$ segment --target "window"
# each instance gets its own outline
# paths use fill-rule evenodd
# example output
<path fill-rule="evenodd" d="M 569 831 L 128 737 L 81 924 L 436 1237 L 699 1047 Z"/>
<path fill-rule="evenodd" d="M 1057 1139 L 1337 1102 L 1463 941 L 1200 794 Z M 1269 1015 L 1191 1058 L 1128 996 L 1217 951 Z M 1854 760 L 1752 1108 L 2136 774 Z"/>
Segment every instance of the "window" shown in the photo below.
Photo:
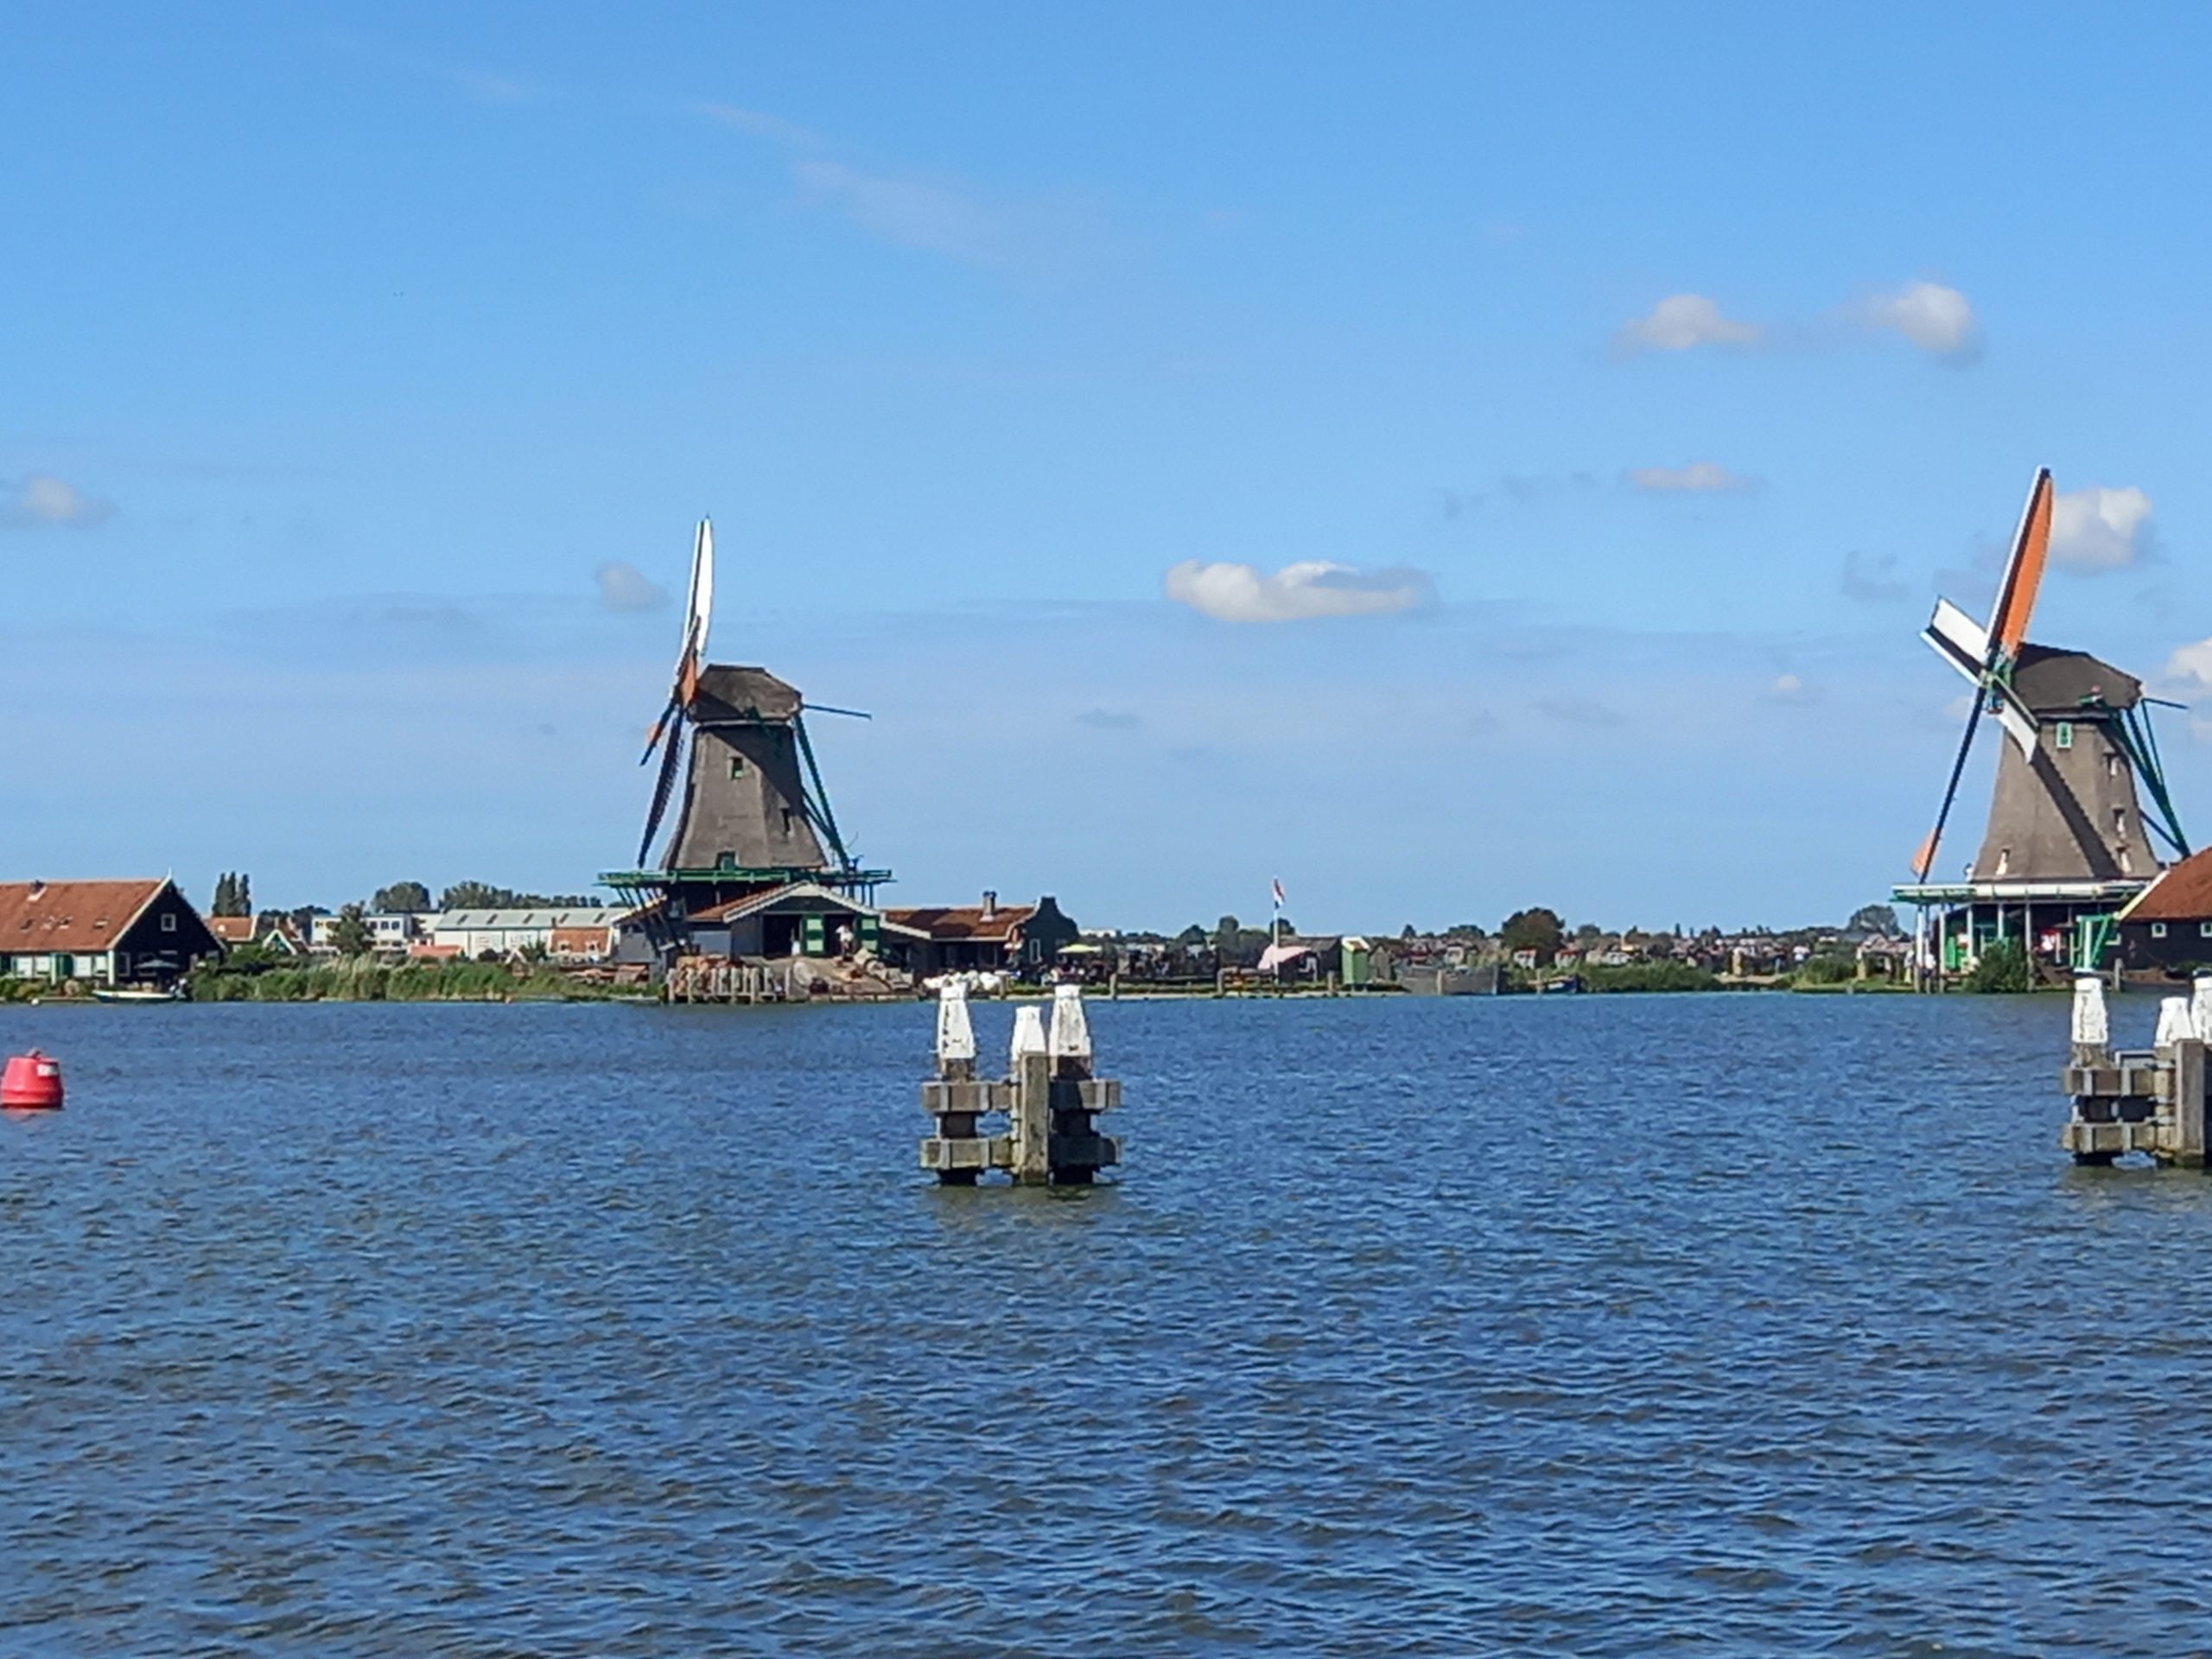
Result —
<path fill-rule="evenodd" d="M 2200 938 L 2212 938 L 2212 920 L 2199 923 L 2199 929 Z"/>
<path fill-rule="evenodd" d="M 728 777 L 734 780 L 742 776 L 746 769 L 745 759 L 741 755 L 733 754 L 730 759 L 728 767 Z"/>
<path fill-rule="evenodd" d="M 2107 751 L 2105 758 L 2107 776 L 2110 779 L 2118 779 L 2121 774 L 2121 755 L 2116 751 Z"/>
<path fill-rule="evenodd" d="M 1995 872 L 1995 879 L 2003 880 L 2009 874 L 2010 857 L 2010 848 L 2000 849 L 2000 854 Z"/>
<path fill-rule="evenodd" d="M 161 931 L 164 932 L 173 932 L 176 931 L 177 918 L 174 912 L 165 912 L 161 918 Z"/>
<path fill-rule="evenodd" d="M 2155 939 L 2164 939 L 2167 934 L 2167 925 L 2162 922 L 2155 922 L 2151 925 L 2151 937 Z"/>
<path fill-rule="evenodd" d="M 2070 750 L 2073 746 L 2074 728 L 2071 722 L 2062 721 L 2056 724 L 2055 734 L 2055 747 L 2061 751 Z"/>

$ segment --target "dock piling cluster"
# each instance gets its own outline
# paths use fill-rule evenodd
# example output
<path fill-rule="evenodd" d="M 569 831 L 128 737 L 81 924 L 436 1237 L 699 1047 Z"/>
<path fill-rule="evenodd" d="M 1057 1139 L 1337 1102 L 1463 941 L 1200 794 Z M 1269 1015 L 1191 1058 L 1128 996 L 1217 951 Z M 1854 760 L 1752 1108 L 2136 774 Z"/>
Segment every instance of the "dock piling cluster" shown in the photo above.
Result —
<path fill-rule="evenodd" d="M 1026 1006 L 1016 1012 L 1007 1076 L 1003 1081 L 977 1078 L 976 1042 L 963 983 L 949 982 L 941 988 L 938 1004 L 935 1077 L 922 1084 L 922 1106 L 936 1121 L 936 1133 L 921 1140 L 918 1161 L 944 1185 L 974 1185 L 985 1170 L 1004 1170 L 1017 1185 L 1088 1185 L 1100 1170 L 1120 1163 L 1119 1140 L 1096 1132 L 1095 1116 L 1120 1104 L 1120 1083 L 1096 1077 L 1092 1043 L 1079 986 L 1056 987 L 1049 1030 L 1038 1008 Z M 982 1120 L 1003 1116 L 1007 1127 L 995 1133 Z"/>
<path fill-rule="evenodd" d="M 2212 975 L 2196 978 L 2191 996 L 2164 998 L 2151 1051 L 2117 1051 L 2112 1048 L 2102 979 L 2085 974 L 2075 980 L 2069 1064 L 2062 1071 L 2062 1086 L 2073 1100 L 2072 1110 L 2060 1142 L 2078 1164 L 2108 1165 L 2125 1152 L 2145 1152 L 2161 1165 L 2202 1169 L 2206 1165 L 2206 1049 L 2212 1038 Z"/>

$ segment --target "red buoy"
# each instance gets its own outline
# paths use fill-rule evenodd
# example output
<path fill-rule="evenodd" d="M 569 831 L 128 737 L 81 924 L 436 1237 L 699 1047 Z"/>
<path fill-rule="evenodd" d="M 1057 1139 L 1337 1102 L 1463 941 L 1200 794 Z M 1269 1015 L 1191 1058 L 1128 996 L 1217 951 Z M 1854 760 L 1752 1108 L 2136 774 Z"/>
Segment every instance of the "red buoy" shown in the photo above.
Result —
<path fill-rule="evenodd" d="M 59 1062 L 34 1049 L 29 1053 L 10 1058 L 0 1075 L 0 1109 L 57 1109 L 62 1107 L 64 1090 Z"/>

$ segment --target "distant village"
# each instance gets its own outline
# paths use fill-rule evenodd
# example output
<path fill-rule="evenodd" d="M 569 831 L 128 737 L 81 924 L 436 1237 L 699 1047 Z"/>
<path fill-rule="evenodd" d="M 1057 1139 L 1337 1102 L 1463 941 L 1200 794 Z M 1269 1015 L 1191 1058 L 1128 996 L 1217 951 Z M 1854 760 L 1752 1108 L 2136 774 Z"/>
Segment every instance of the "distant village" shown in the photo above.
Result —
<path fill-rule="evenodd" d="M 1735 932 L 1572 925 L 1548 908 L 1517 911 L 1492 931 L 1473 924 L 1366 935 L 1307 934 L 1282 918 L 1262 926 L 1229 916 L 1172 933 L 1082 926 L 1050 896 L 1012 903 L 984 892 L 973 905 L 928 906 L 826 906 L 779 938 L 775 976 L 718 988 L 702 975 L 749 958 L 765 976 L 767 959 L 728 949 L 663 961 L 652 918 L 633 906 L 462 882 L 434 895 L 424 883 L 404 880 L 339 906 L 257 907 L 247 874 L 221 875 L 202 906 L 168 880 L 0 882 L 0 982 L 53 995 L 175 986 L 317 967 L 431 973 L 461 964 L 498 967 L 518 982 L 701 1000 L 882 999 L 926 994 L 950 975 L 967 976 L 984 993 L 1073 981 L 1133 993 L 1270 991 L 1461 995 L 1536 991 L 1900 983 L 1909 974 L 1913 946 L 1887 906 L 1866 906 L 1840 926 Z M 322 994 L 343 994 L 343 982 L 322 979 Z"/>

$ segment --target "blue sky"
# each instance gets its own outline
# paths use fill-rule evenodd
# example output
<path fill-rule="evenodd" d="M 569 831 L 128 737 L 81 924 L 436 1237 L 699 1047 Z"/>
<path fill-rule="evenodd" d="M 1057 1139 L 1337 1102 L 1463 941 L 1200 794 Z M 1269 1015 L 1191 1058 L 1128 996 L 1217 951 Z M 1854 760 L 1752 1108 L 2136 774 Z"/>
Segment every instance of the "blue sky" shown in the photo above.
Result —
<path fill-rule="evenodd" d="M 338 902 L 401 876 L 576 889 L 632 851 L 645 786 L 634 753 L 664 690 L 691 520 L 712 512 L 723 555 L 715 655 L 771 664 L 819 698 L 875 712 L 817 733 L 842 819 L 911 902 L 1051 890 L 1084 922 L 1166 925 L 1264 910 L 1273 874 L 1308 927 L 1496 921 L 1528 902 L 1623 925 L 1839 918 L 1904 875 L 1955 741 L 1959 685 L 1914 637 L 1939 588 L 1977 610 L 2037 465 L 2075 502 L 2035 636 L 2094 650 L 2183 697 L 2212 691 L 2201 560 L 2212 512 L 2196 415 L 2212 369 L 2201 191 L 2206 15 L 2181 8 L 982 6 L 292 7 L 22 7 L 0 53 L 0 569 L 10 762 L 0 779 L 0 868 L 23 876 L 250 868 L 264 902 Z M 2212 756 L 2183 714 L 2165 724 L 2183 817 L 2212 836 Z M 1972 855 L 1994 744 L 1987 737 L 1944 864 Z"/>

